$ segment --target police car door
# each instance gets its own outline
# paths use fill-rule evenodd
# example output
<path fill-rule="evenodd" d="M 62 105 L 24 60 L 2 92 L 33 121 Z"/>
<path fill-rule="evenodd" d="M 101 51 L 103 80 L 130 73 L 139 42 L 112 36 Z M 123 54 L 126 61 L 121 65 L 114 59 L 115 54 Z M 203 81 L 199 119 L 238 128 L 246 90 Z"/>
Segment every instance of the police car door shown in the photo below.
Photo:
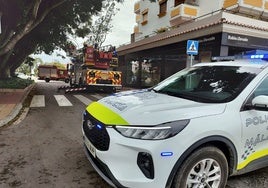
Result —
<path fill-rule="evenodd" d="M 255 108 L 253 105 L 254 98 L 258 96 L 263 96 L 263 95 L 268 97 L 268 76 L 255 88 L 253 92 L 247 100 L 245 104 L 242 108 L 240 113 L 242 122 L 242 144 L 241 153 L 238 157 L 238 171 L 248 166 L 249 165 L 254 168 L 257 168 L 261 166 L 265 166 L 264 161 L 264 157 L 268 155 L 268 107 L 260 106 Z"/>

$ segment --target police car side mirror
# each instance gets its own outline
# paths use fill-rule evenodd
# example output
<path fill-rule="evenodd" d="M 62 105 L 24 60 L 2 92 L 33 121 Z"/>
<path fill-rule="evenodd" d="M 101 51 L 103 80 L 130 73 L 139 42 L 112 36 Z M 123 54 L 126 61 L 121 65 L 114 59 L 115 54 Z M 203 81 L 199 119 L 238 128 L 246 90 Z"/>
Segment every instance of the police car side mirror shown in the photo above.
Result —
<path fill-rule="evenodd" d="M 253 97 L 252 104 L 252 108 L 258 110 L 263 110 L 268 111 L 268 96 L 264 95 L 260 95 L 258 96 L 254 98 Z"/>

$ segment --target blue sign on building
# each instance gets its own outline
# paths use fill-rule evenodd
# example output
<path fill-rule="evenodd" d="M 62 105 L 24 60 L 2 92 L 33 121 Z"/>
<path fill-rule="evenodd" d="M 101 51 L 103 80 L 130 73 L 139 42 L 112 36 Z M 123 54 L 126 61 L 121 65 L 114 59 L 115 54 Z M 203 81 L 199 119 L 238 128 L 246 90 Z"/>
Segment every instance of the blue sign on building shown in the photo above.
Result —
<path fill-rule="evenodd" d="M 188 40 L 187 43 L 187 54 L 192 55 L 197 55 L 198 54 L 198 50 L 199 42 L 194 40 Z"/>

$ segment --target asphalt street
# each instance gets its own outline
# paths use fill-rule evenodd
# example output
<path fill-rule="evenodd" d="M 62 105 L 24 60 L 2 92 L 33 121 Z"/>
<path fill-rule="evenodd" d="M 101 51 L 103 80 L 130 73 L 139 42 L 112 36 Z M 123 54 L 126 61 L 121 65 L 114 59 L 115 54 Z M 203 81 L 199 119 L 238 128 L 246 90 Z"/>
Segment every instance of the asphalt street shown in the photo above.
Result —
<path fill-rule="evenodd" d="M 81 122 L 82 114 L 87 104 L 108 95 L 104 93 L 72 93 L 66 94 L 63 92 L 58 92 L 57 89 L 64 82 L 53 82 L 47 83 L 43 82 L 39 82 L 32 91 L 29 96 L 28 102 L 29 110 L 27 114 L 11 125 L 0 128 L 0 187 L 3 188 L 17 187 L 34 188 L 38 187 L 42 188 L 59 187 L 109 188 L 110 186 L 104 182 L 92 167 L 88 161 L 84 153 L 83 148 L 81 128 Z M 229 178 L 226 188 L 268 188 L 268 168 L 264 168 L 244 175 Z M 35 99 L 35 96 L 40 99 Z"/>

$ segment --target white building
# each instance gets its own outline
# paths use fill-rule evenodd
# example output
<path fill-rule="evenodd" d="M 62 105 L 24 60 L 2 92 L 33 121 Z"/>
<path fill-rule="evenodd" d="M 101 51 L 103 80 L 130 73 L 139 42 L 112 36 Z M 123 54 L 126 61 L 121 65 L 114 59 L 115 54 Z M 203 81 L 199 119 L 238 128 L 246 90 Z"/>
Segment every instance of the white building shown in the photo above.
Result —
<path fill-rule="evenodd" d="M 219 10 L 223 9 L 232 10 L 234 14 L 248 17 L 249 16 L 266 20 L 268 19 L 268 0 L 159 0 L 155 2 L 151 2 L 148 0 L 140 0 L 135 3 L 134 10 L 136 17 L 136 21 L 137 25 L 134 27 L 135 41 L 140 40 L 146 37 L 149 37 L 158 33 L 177 27 L 190 21 L 197 21 L 206 17 L 210 17 L 212 14 L 216 14 Z"/>
<path fill-rule="evenodd" d="M 198 55 L 195 56 L 194 63 L 208 61 L 214 56 L 227 56 L 248 53 L 248 51 L 261 50 L 268 50 L 268 0 L 159 0 L 155 2 L 151 2 L 148 0 L 140 0 L 135 3 L 134 9 L 137 24 L 134 27 L 134 31 L 131 37 L 131 44 L 122 46 L 117 50 L 120 57 L 121 67 L 125 73 L 125 84 L 128 85 L 129 78 L 134 74 L 130 72 L 131 62 L 136 61 L 142 62 L 146 61 L 150 62 L 152 69 L 156 70 L 157 75 L 152 74 L 152 72 L 148 73 L 140 62 L 138 72 L 136 73 L 137 81 L 136 85 L 142 87 L 150 86 L 147 81 L 145 85 L 144 78 L 153 77 L 151 85 L 159 81 L 189 65 L 189 57 L 186 53 L 186 48 L 187 40 L 195 40 L 199 41 Z"/>

